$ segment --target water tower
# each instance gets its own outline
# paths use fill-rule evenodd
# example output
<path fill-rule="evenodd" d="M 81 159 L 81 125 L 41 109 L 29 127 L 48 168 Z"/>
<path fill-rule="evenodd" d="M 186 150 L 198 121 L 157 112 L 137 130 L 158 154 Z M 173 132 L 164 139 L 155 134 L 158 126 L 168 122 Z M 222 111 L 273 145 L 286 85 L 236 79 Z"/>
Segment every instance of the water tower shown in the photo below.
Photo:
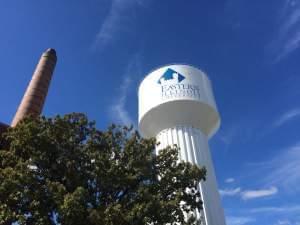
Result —
<path fill-rule="evenodd" d="M 196 212 L 197 218 L 202 219 L 204 225 L 225 225 L 225 219 L 217 186 L 217 183 L 209 149 L 208 142 L 209 138 L 213 136 L 220 126 L 220 117 L 216 106 L 210 81 L 204 72 L 194 67 L 187 65 L 169 65 L 160 68 L 150 73 L 142 82 L 139 88 L 139 128 L 143 136 L 147 138 L 156 137 L 160 145 L 156 148 L 156 153 L 167 146 L 176 144 L 180 149 L 179 159 L 201 166 L 205 166 L 207 170 L 207 181 L 199 183 L 199 189 L 201 193 L 203 202 L 203 210 L 201 214 Z"/>

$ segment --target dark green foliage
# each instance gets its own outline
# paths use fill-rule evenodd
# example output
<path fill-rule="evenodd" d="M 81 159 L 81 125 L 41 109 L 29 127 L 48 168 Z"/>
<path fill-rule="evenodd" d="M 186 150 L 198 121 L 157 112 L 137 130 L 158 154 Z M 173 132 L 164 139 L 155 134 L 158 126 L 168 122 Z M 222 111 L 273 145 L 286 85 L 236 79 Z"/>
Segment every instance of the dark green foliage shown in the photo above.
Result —
<path fill-rule="evenodd" d="M 179 206 L 182 202 L 186 203 L 184 208 L 186 212 L 202 207 L 198 192 L 190 191 L 196 188 L 197 184 L 205 175 L 205 169 L 201 169 L 188 163 L 178 162 L 178 149 L 174 147 L 165 149 L 156 157 L 152 154 L 156 144 L 154 139 L 144 139 L 127 127 L 119 127 L 113 126 L 104 132 L 98 131 L 93 124 L 82 114 L 71 114 L 63 117 L 58 116 L 52 119 L 41 118 L 24 120 L 17 127 L 9 129 L 5 136 L 5 145 L 0 152 L 0 224 L 11 224 L 16 221 L 20 224 L 34 224 L 43 225 L 60 223 L 66 225 L 114 225 L 173 224 L 177 222 L 184 224 L 192 224 L 192 222 L 184 222 L 184 215 Z"/>

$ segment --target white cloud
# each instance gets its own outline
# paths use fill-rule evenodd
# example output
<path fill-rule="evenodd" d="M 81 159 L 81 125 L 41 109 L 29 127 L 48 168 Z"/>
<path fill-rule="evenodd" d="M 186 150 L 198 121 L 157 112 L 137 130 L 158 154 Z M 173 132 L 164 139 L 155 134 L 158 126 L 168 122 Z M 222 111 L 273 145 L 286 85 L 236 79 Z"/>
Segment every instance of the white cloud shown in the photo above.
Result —
<path fill-rule="evenodd" d="M 265 161 L 258 162 L 247 164 L 252 167 L 251 171 L 257 171 L 253 175 L 258 173 L 263 175 L 262 177 L 260 174 L 259 182 L 265 186 L 275 186 L 279 188 L 283 193 L 288 194 L 298 194 L 300 191 L 300 142 L 296 143 L 296 144 L 286 147 L 282 149 L 275 155 Z"/>
<path fill-rule="evenodd" d="M 223 130 L 223 128 L 218 135 L 218 138 L 228 147 L 234 140 L 239 133 L 238 132 L 239 128 L 240 128 L 239 126 L 235 124 L 233 125 L 231 124 L 227 130 Z"/>
<path fill-rule="evenodd" d="M 279 220 L 273 225 L 292 225 L 290 221 L 288 220 Z"/>
<path fill-rule="evenodd" d="M 283 114 L 274 122 L 274 126 L 277 127 L 281 126 L 287 122 L 288 122 L 300 116 L 300 109 L 294 109 L 289 111 L 288 111 Z"/>
<path fill-rule="evenodd" d="M 224 181 L 227 183 L 231 183 L 235 182 L 235 179 L 233 178 L 228 178 Z"/>
<path fill-rule="evenodd" d="M 255 221 L 255 219 L 251 217 L 237 217 L 231 216 L 226 218 L 227 224 L 228 225 L 243 225 L 248 224 Z"/>
<path fill-rule="evenodd" d="M 271 50 L 275 56 L 275 62 L 279 61 L 286 57 L 300 47 L 300 5 L 297 1 L 286 0 L 282 8 L 281 6 L 281 11 L 279 21 L 280 25 L 278 31 L 275 36 L 276 36 L 269 46 Z"/>
<path fill-rule="evenodd" d="M 238 188 L 230 189 L 220 189 L 219 192 L 222 197 L 230 197 L 237 196 L 244 200 L 247 200 L 261 198 L 274 195 L 278 193 L 278 189 L 275 187 L 271 187 L 268 189 L 261 189 L 249 190 L 245 190 L 243 191 L 239 186 Z"/>
<path fill-rule="evenodd" d="M 120 94 L 119 98 L 115 104 L 111 106 L 111 110 L 112 114 L 116 121 L 126 125 L 129 125 L 133 123 L 133 121 L 130 116 L 125 106 L 127 98 L 127 91 L 131 85 L 132 81 L 130 77 L 125 77 L 122 82 L 121 86 L 120 87 Z"/>
<path fill-rule="evenodd" d="M 299 214 L 300 212 L 300 205 L 294 205 L 290 206 L 286 206 L 276 207 L 272 206 L 268 207 L 260 207 L 251 209 L 249 212 L 254 213 L 264 213 L 262 214 L 269 213 L 274 214 L 274 213 L 278 214 L 279 213 L 287 214 L 288 213 L 295 213 Z"/>
<path fill-rule="evenodd" d="M 266 175 L 262 182 L 272 185 L 280 186 L 289 192 L 293 192 L 300 191 L 300 143 L 298 143 L 282 150 L 281 153 L 269 161 L 265 163 L 264 167 L 269 171 L 267 177 Z"/>
<path fill-rule="evenodd" d="M 268 189 L 251 190 L 242 191 L 241 196 L 243 200 L 247 200 L 252 199 L 265 197 L 274 195 L 278 193 L 278 189 L 276 187 L 272 187 Z"/>
<path fill-rule="evenodd" d="M 128 111 L 126 105 L 130 90 L 131 90 L 135 79 L 137 74 L 140 73 L 141 68 L 140 67 L 140 57 L 137 53 L 129 63 L 120 86 L 119 87 L 119 95 L 117 98 L 110 107 L 109 109 L 109 113 L 112 118 L 114 123 L 115 122 L 120 123 L 124 125 L 134 125 L 135 127 L 135 123 L 132 117 Z M 134 90 L 136 90 L 135 87 Z"/>
<path fill-rule="evenodd" d="M 117 36 L 116 34 L 120 31 L 129 30 L 130 14 L 131 16 L 130 10 L 136 8 L 134 7 L 144 6 L 149 1 L 147 0 L 112 0 L 111 7 L 107 16 L 104 20 L 96 37 L 96 39 L 93 47 L 95 48 L 98 47 L 102 47 L 106 45 L 110 42 Z"/>
<path fill-rule="evenodd" d="M 223 196 L 235 196 L 240 194 L 241 190 L 241 188 L 236 188 L 234 189 L 227 189 L 219 190 L 220 195 Z"/>

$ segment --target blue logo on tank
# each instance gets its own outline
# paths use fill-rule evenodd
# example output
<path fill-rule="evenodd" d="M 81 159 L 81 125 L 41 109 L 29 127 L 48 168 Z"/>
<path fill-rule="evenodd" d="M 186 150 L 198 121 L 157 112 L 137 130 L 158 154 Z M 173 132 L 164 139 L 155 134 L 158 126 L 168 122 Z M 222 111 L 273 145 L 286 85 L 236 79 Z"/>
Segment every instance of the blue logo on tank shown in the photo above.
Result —
<path fill-rule="evenodd" d="M 182 82 L 185 78 L 182 74 L 179 73 L 172 69 L 168 68 L 166 72 L 162 75 L 158 81 L 159 84 L 163 85 L 178 83 Z"/>

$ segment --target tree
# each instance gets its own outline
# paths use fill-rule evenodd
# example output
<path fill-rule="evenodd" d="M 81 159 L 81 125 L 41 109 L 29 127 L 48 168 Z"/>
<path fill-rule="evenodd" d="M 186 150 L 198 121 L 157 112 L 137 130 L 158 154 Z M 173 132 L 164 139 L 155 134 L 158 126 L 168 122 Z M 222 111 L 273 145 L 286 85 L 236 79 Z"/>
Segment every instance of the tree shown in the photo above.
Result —
<path fill-rule="evenodd" d="M 4 146 L 0 153 L 0 224 L 11 224 L 15 222 L 19 224 L 35 224 L 42 225 L 53 224 L 76 225 L 114 225 L 173 224 L 177 222 L 183 224 L 193 224 L 194 219 L 192 215 L 189 221 L 184 221 L 184 212 L 188 213 L 201 208 L 202 204 L 197 187 L 199 181 L 205 179 L 205 169 L 183 162 L 178 161 L 178 150 L 176 146 L 165 148 L 157 157 L 153 153 L 156 143 L 155 139 L 142 139 L 138 133 L 127 127 L 112 126 L 106 131 L 96 130 L 94 122 L 89 122 L 85 115 L 73 113 L 62 117 L 58 116 L 49 119 L 42 117 L 34 119 L 29 117 L 13 128 L 9 129 L 4 138 Z"/>

